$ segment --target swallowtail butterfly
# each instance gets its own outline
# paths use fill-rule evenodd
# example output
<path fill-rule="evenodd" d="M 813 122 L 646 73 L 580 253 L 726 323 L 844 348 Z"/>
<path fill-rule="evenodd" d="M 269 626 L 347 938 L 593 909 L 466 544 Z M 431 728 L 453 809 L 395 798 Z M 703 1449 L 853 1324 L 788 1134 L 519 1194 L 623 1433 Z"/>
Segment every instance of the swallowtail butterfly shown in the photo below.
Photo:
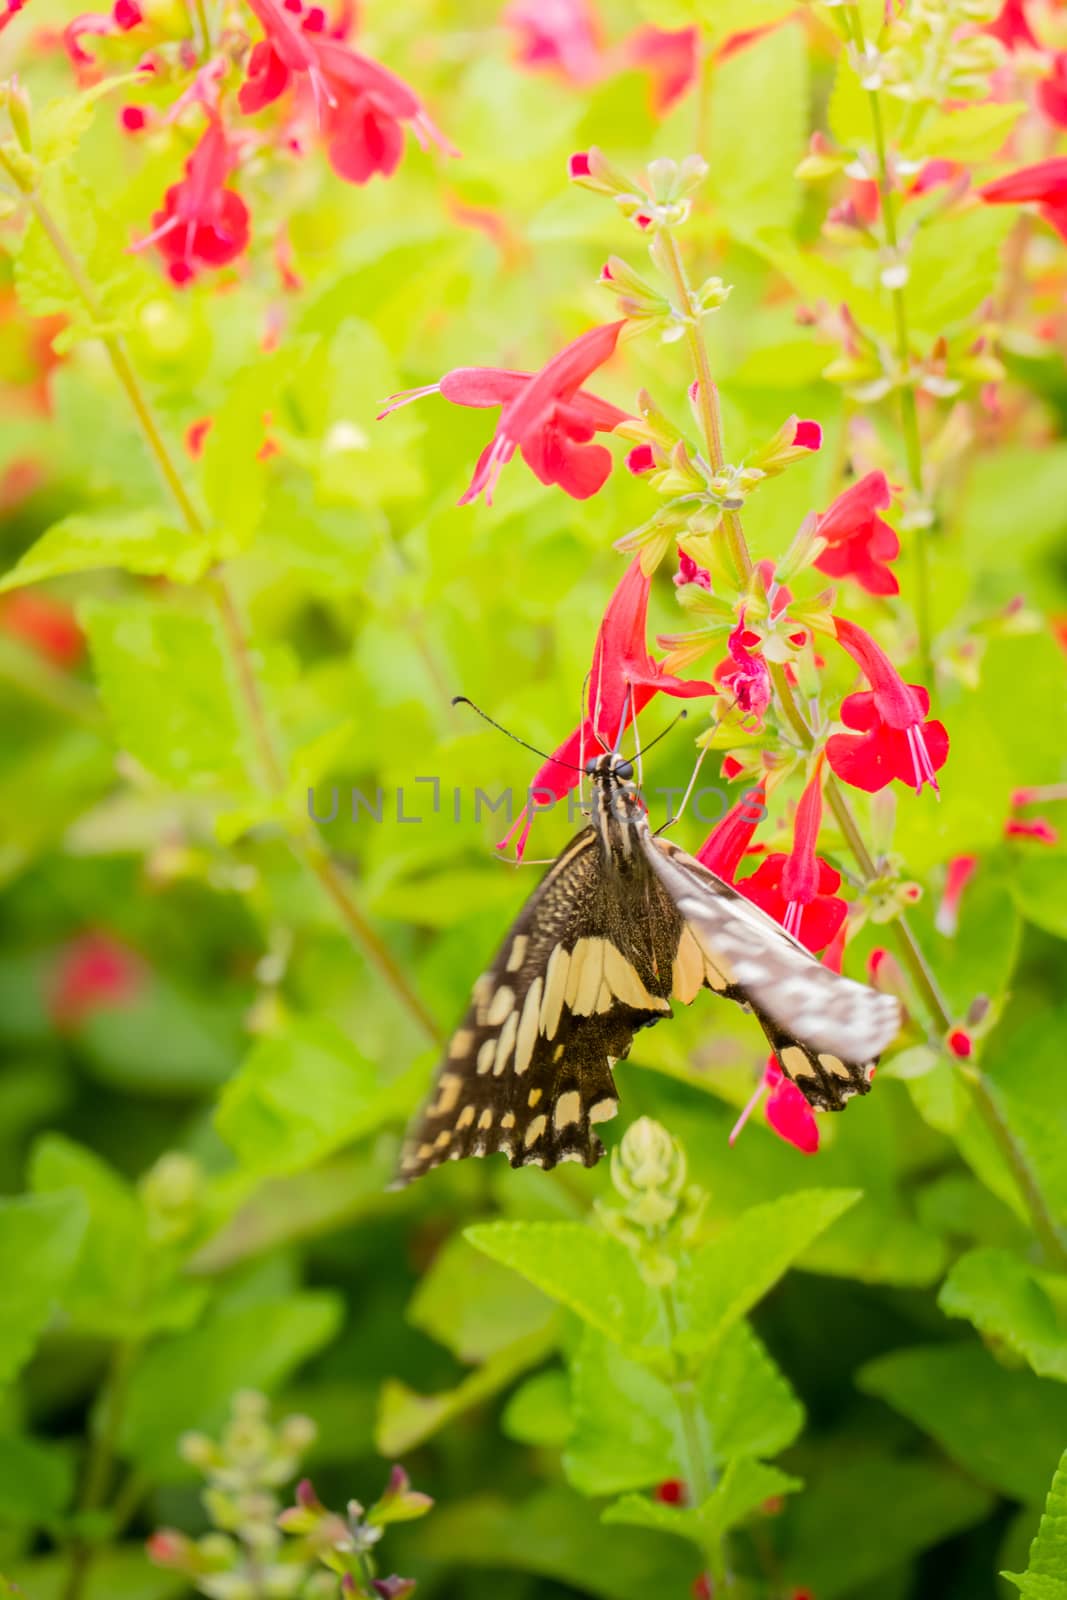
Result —
<path fill-rule="evenodd" d="M 589 763 L 594 797 L 589 825 L 566 847 L 524 907 L 491 967 L 476 982 L 468 1012 L 452 1038 L 428 1102 L 414 1121 L 403 1146 L 397 1182 L 403 1185 L 446 1160 L 504 1151 L 513 1167 L 529 1164 L 550 1168 L 567 1159 L 592 1167 L 604 1152 L 594 1126 L 616 1115 L 618 1103 L 611 1067 L 628 1053 L 636 1031 L 671 1015 L 671 1000 L 689 1005 L 704 986 L 755 1013 L 782 1069 L 817 1110 L 841 1110 L 852 1095 L 868 1093 L 879 1054 L 897 1034 L 902 1018 L 897 1000 L 831 971 L 750 901 L 676 845 L 652 833 L 627 760 L 614 752 Z"/>

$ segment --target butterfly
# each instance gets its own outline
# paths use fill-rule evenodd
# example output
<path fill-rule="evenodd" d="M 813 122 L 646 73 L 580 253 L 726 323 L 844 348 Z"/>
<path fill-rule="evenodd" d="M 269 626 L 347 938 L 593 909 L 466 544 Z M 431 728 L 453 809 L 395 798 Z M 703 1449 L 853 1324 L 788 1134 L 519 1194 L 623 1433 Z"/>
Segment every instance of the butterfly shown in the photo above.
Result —
<path fill-rule="evenodd" d="M 841 1110 L 852 1095 L 868 1093 L 878 1057 L 899 1031 L 902 1013 L 897 999 L 833 972 L 741 893 L 650 827 L 628 760 L 614 751 L 587 764 L 593 787 L 590 823 L 565 848 L 522 910 L 490 968 L 475 983 L 468 1011 L 451 1039 L 428 1101 L 414 1120 L 402 1148 L 397 1183 L 401 1186 L 447 1160 L 502 1151 L 514 1167 L 531 1164 L 547 1168 L 569 1159 L 592 1167 L 604 1153 L 595 1126 L 615 1115 L 619 1105 L 611 1068 L 628 1054 L 635 1032 L 670 1016 L 672 1000 L 688 1006 L 704 987 L 754 1012 L 784 1073 L 816 1110 Z"/>

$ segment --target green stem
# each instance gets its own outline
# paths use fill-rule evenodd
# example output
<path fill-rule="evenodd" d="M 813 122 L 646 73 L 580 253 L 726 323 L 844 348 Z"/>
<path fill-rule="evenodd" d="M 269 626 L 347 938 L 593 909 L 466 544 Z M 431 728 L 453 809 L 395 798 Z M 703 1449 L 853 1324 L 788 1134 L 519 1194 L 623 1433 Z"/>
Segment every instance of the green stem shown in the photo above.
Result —
<path fill-rule="evenodd" d="M 675 1400 L 685 1449 L 685 1483 L 690 1504 L 696 1508 L 703 1506 L 715 1487 L 715 1474 L 707 1459 L 703 1436 L 703 1422 L 696 1384 L 692 1377 L 683 1371 L 671 1381 L 670 1387 Z M 671 1287 L 667 1284 L 660 1289 L 665 1318 L 672 1342 L 676 1341 L 681 1329 L 676 1298 Z M 720 1545 L 708 1543 L 701 1547 L 713 1580 L 718 1583 L 724 1579 L 726 1566 L 725 1551 Z"/>
<path fill-rule="evenodd" d="M 910 382 L 911 352 L 905 285 L 899 284 L 889 290 L 894 322 L 897 360 L 900 372 L 900 413 L 909 483 L 920 504 L 925 494 L 921 439 L 915 390 Z M 878 175 L 878 183 L 885 238 L 895 266 L 899 263 L 899 236 L 897 224 L 896 196 L 889 169 L 888 150 L 880 98 L 877 89 L 869 89 L 867 95 L 870 109 Z M 928 686 L 933 684 L 927 535 L 924 527 L 913 529 L 913 556 L 915 567 L 915 599 L 921 676 Z M 863 54 L 867 48 L 858 7 L 846 6 L 845 13 L 856 46 Z"/>
<path fill-rule="evenodd" d="M 344 872 L 329 853 L 319 832 L 310 821 L 300 829 L 286 827 L 287 839 L 291 849 L 321 885 L 339 913 L 347 931 L 422 1030 L 436 1043 L 441 1037 L 440 1028 L 411 985 L 403 969 L 363 915 Z M 284 798 L 288 786 L 257 678 L 238 603 L 225 571 L 219 568 L 206 579 L 206 589 L 216 609 L 266 783 L 275 797 Z M 115 375 L 126 396 L 152 458 L 191 536 L 206 538 L 206 527 L 184 483 L 119 335 L 100 334 Z M 52 215 L 26 180 L 0 149 L 0 164 L 15 182 L 66 271 L 92 322 L 104 324 L 106 314 L 92 283 Z"/>
<path fill-rule="evenodd" d="M 700 318 L 674 234 L 670 229 L 663 229 L 659 236 L 679 304 L 677 308 L 684 320 L 685 340 L 696 375 L 698 408 L 709 464 L 713 473 L 721 472 L 725 462 L 717 388 L 713 380 L 706 344 L 701 329 Z M 724 512 L 722 524 L 733 563 L 742 585 L 750 577 L 753 567 L 739 516 L 736 512 Z"/>
<path fill-rule="evenodd" d="M 83 1513 L 100 1510 L 108 1501 L 129 1378 L 137 1352 L 137 1345 L 131 1341 L 115 1344 L 102 1396 L 99 1425 L 93 1430 L 78 1508 Z M 63 1591 L 63 1600 L 82 1600 L 96 1553 L 97 1546 L 83 1538 L 76 1538 L 70 1548 L 70 1562 Z"/>
<path fill-rule="evenodd" d="M 211 53 L 212 45 L 212 38 L 210 24 L 207 13 L 206 0 L 194 0 L 194 10 L 200 36 L 201 60 L 207 60 Z"/>

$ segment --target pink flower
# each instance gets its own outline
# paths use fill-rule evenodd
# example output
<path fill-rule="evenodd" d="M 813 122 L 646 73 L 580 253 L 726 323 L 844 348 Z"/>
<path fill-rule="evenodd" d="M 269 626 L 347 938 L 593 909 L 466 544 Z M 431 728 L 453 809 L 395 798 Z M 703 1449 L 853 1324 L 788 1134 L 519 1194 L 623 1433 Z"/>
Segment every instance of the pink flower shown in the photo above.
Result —
<path fill-rule="evenodd" d="M 624 58 L 627 65 L 646 72 L 650 79 L 652 107 L 657 116 L 664 117 L 694 83 L 699 66 L 700 48 L 700 30 L 695 26 L 674 30 L 664 30 L 651 24 L 638 29 L 623 46 Z"/>
<path fill-rule="evenodd" d="M 634 475 L 640 475 L 656 469 L 657 461 L 653 446 L 647 442 L 635 446 L 628 452 L 625 461 L 627 469 Z"/>
<path fill-rule="evenodd" d="M 1052 61 L 1052 70 L 1048 76 L 1039 80 L 1037 86 L 1037 102 L 1045 116 L 1052 122 L 1061 127 L 1067 127 L 1067 51 L 1059 51 L 1054 54 Z"/>
<path fill-rule="evenodd" d="M 682 549 L 678 549 L 678 569 L 674 576 L 673 581 L 676 587 L 683 587 L 688 584 L 695 584 L 709 592 L 712 587 L 710 574 Z"/>
<path fill-rule="evenodd" d="M 646 641 L 648 600 L 652 579 L 641 571 L 640 558 L 634 558 L 613 594 L 598 629 L 589 681 L 587 710 L 583 721 L 540 768 L 531 783 L 530 792 L 551 801 L 565 796 L 578 785 L 582 760 L 610 747 L 656 694 L 662 692 L 674 697 L 689 698 L 716 693 L 712 685 L 698 680 L 682 680 L 666 672 L 649 654 Z M 505 848 L 517 834 L 516 857 L 522 858 L 532 819 L 525 810 L 497 848 Z"/>
<path fill-rule="evenodd" d="M 945 885 L 935 918 L 935 928 L 948 938 L 954 936 L 958 929 L 959 909 L 963 893 L 973 877 L 979 865 L 978 857 L 970 854 L 962 854 L 952 858 L 947 865 Z"/>
<path fill-rule="evenodd" d="M 1058 831 L 1046 818 L 1037 818 L 1028 819 L 1009 818 L 1004 825 L 1004 837 L 1010 839 L 1029 839 L 1048 845 L 1056 845 L 1059 837 Z"/>
<path fill-rule="evenodd" d="M 4 31 L 25 6 L 27 0 L 4 0 L 4 6 L 0 14 L 0 34 Z"/>
<path fill-rule="evenodd" d="M 927 782 L 937 791 L 936 772 L 946 763 L 949 745 L 948 736 L 941 722 L 924 720 L 929 709 L 929 695 L 922 686 L 905 684 L 881 648 L 858 626 L 837 617 L 833 618 L 838 641 L 860 665 L 872 690 L 847 696 L 842 705 L 840 718 L 853 733 L 831 735 L 825 750 L 831 768 L 845 782 L 871 793 L 880 791 L 896 778 L 915 787 L 917 794 Z"/>
<path fill-rule="evenodd" d="M 1025 8 L 1026 0 L 1005 0 L 1001 10 L 997 17 L 982 30 L 999 39 L 1006 49 L 1012 51 L 1021 45 L 1039 49 L 1039 42 L 1034 35 L 1028 21 Z"/>
<path fill-rule="evenodd" d="M 840 495 L 817 522 L 816 532 L 828 545 L 814 563 L 818 570 L 835 578 L 850 577 L 870 594 L 891 595 L 899 592 L 898 580 L 885 564 L 899 556 L 900 546 L 896 533 L 877 513 L 889 506 L 892 497 L 884 472 L 871 472 Z"/>
<path fill-rule="evenodd" d="M 585 380 L 613 354 L 624 320 L 590 329 L 567 346 L 535 374 L 491 368 L 456 368 L 437 383 L 394 396 L 380 418 L 414 400 L 437 392 L 454 404 L 475 407 L 502 407 L 494 435 L 478 460 L 471 482 L 458 504 L 468 504 L 484 494 L 489 505 L 499 473 L 518 448 L 539 481 L 546 485 L 556 484 L 574 499 L 586 499 L 601 489 L 611 470 L 612 456 L 604 446 L 590 443 L 598 431 L 612 432 L 629 414 L 581 388 Z"/>
<path fill-rule="evenodd" d="M 761 643 L 759 635 L 745 628 L 743 611 L 738 623 L 728 637 L 729 657 L 717 667 L 713 675 L 715 681 L 732 692 L 737 707 L 759 725 L 771 699 L 771 686 L 769 672 L 762 655 L 753 652 Z"/>
<path fill-rule="evenodd" d="M 256 44 L 249 59 L 247 77 L 237 96 L 241 111 L 251 115 L 277 100 L 292 84 L 308 84 L 333 170 L 344 180 L 364 184 L 377 172 L 387 177 L 397 168 L 403 148 L 403 124 L 409 124 L 421 145 L 433 141 L 450 153 L 456 153 L 429 119 L 418 97 L 399 77 L 325 32 L 325 15 L 317 6 L 301 16 L 300 0 L 293 11 L 274 0 L 248 0 L 267 36 Z"/>
<path fill-rule="evenodd" d="M 766 814 L 764 784 L 762 780 L 757 786 L 743 795 L 715 826 L 696 853 L 696 857 L 709 871 L 731 884 L 741 860 L 748 849 L 758 824 Z"/>
<path fill-rule="evenodd" d="M 553 72 L 577 86 L 587 86 L 596 82 L 604 73 L 598 21 L 589 0 L 514 0 L 504 11 L 502 19 L 515 35 L 517 62 L 530 70 Z"/>
<path fill-rule="evenodd" d="M 73 65 L 80 71 L 95 66 L 95 57 L 84 49 L 80 41 L 85 36 L 106 37 L 130 31 L 143 21 L 143 15 L 136 0 L 117 0 L 110 14 L 86 13 L 76 16 L 63 30 L 62 36 L 64 47 Z M 15 5 L 14 10 L 22 8 Z"/>
<path fill-rule="evenodd" d="M 941 158 L 926 161 L 906 189 L 909 196 L 917 196 L 943 185 L 947 185 L 961 179 L 965 188 L 967 179 L 967 171 L 965 167 L 957 163 Z"/>
<path fill-rule="evenodd" d="M 155 243 L 168 264 L 170 278 L 178 285 L 189 283 L 200 268 L 217 268 L 231 263 L 247 249 L 250 237 L 249 212 L 241 196 L 224 185 L 234 162 L 221 117 L 212 112 L 207 129 L 186 164 L 186 178 L 166 191 L 163 208 L 153 216 L 154 231 L 134 248 L 141 249 Z"/>
<path fill-rule="evenodd" d="M 1067 239 L 1067 156 L 1051 158 L 1020 169 L 988 184 L 978 190 L 979 197 L 992 204 L 1012 204 L 1038 202 L 1040 215 L 1063 236 Z"/>
<path fill-rule="evenodd" d="M 131 952 L 105 933 L 90 933 L 73 940 L 62 953 L 53 977 L 49 1001 L 49 1014 L 54 1025 L 62 1030 L 77 1027 L 94 1011 L 122 1007 L 134 999 L 143 981 L 140 964 Z"/>

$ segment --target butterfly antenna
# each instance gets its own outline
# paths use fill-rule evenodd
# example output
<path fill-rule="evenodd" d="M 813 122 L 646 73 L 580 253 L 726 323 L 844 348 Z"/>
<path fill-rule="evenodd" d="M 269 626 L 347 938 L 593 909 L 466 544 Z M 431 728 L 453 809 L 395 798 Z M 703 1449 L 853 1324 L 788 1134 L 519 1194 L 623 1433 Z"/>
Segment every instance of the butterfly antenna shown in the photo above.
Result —
<path fill-rule="evenodd" d="M 684 707 L 661 732 L 652 739 L 648 745 L 644 747 L 642 754 L 646 754 L 667 736 L 676 727 L 678 723 L 687 719 L 689 713 Z"/>
<path fill-rule="evenodd" d="M 543 759 L 565 767 L 581 774 L 582 768 L 542 751 L 513 733 L 491 717 L 466 696 L 459 695 L 452 698 L 451 705 L 466 704 L 490 725 L 527 750 Z"/>

